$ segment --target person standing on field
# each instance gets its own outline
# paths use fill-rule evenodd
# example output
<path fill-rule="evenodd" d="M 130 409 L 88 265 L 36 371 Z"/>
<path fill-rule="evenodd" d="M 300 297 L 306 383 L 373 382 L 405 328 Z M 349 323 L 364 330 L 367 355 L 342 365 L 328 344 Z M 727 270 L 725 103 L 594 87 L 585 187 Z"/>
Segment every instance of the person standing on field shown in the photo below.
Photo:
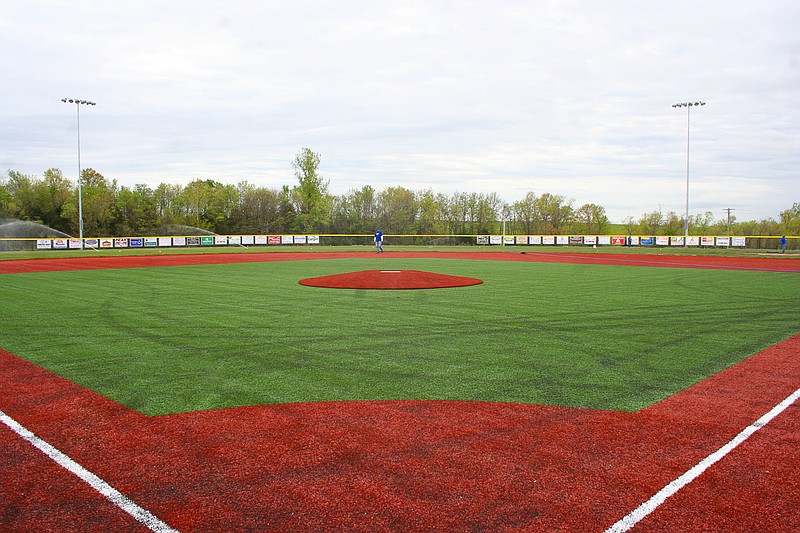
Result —
<path fill-rule="evenodd" d="M 374 236 L 375 247 L 376 249 L 376 253 L 383 253 L 383 235 L 382 231 L 378 228 L 376 228 Z"/>
<path fill-rule="evenodd" d="M 780 242 L 781 244 L 781 253 L 784 254 L 785 254 L 787 240 L 785 235 L 784 234 L 781 238 Z"/>

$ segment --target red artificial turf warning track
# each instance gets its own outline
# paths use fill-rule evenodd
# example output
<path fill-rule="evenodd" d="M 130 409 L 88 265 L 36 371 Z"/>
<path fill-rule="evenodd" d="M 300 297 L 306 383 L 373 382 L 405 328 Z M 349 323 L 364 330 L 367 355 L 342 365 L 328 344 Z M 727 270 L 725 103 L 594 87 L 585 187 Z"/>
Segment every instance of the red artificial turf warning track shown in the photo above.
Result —
<path fill-rule="evenodd" d="M 336 402 L 257 406 L 147 418 L 0 349 L 0 409 L 173 527 L 182 531 L 431 531 L 603 531 L 678 476 L 724 444 L 800 386 L 800 334 L 645 410 L 628 413 L 514 404 L 426 401 Z M 800 531 L 800 489 L 796 475 L 800 433 L 800 419 L 796 403 L 644 520 L 635 531 Z M 0 424 L 0 524 L 11 531 L 139 531 L 145 528 Z"/>

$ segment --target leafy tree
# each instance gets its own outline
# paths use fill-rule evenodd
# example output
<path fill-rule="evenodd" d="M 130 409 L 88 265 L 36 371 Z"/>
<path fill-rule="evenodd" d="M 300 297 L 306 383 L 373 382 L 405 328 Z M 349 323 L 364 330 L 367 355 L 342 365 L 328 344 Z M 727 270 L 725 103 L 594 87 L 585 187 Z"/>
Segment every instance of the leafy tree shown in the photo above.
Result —
<path fill-rule="evenodd" d="M 546 233 L 559 234 L 564 227 L 572 221 L 573 215 L 572 200 L 567 200 L 564 196 L 547 193 L 543 193 L 537 200 L 538 208 L 541 218 L 541 232 Z"/>
<path fill-rule="evenodd" d="M 693 232 L 700 235 L 707 235 L 714 222 L 713 212 L 707 211 L 702 215 L 697 215 L 693 217 L 690 216 L 690 234 Z M 694 231 L 691 230 L 693 226 Z"/>
<path fill-rule="evenodd" d="M 439 199 L 430 188 L 421 192 L 416 195 L 416 203 L 418 207 L 418 216 L 415 229 L 417 234 L 436 234 L 441 233 L 443 215 L 443 206 Z"/>
<path fill-rule="evenodd" d="M 646 213 L 641 216 L 638 223 L 638 232 L 646 235 L 658 235 L 659 229 L 664 224 L 664 218 L 663 213 L 659 210 L 650 213 Z"/>
<path fill-rule="evenodd" d="M 179 184 L 171 184 L 161 183 L 156 189 L 154 194 L 156 199 L 156 208 L 159 221 L 157 225 L 165 225 L 176 224 L 182 221 L 182 216 L 179 198 L 180 199 L 184 188 Z"/>
<path fill-rule="evenodd" d="M 278 216 L 279 192 L 265 188 L 258 188 L 243 181 L 237 185 L 239 205 L 235 213 L 235 224 L 238 232 L 247 233 L 268 233 Z"/>
<path fill-rule="evenodd" d="M 780 213 L 780 223 L 782 227 L 782 234 L 800 235 L 800 202 L 795 202 L 791 208 Z"/>
<path fill-rule="evenodd" d="M 410 190 L 402 187 L 391 187 L 381 192 L 378 196 L 378 215 L 379 225 L 385 233 L 402 233 L 407 232 L 414 227 L 417 215 L 416 195 Z"/>
<path fill-rule="evenodd" d="M 575 213 L 575 220 L 579 223 L 581 231 L 590 234 L 602 234 L 609 221 L 604 208 L 596 204 L 587 204 L 581 206 Z"/>
<path fill-rule="evenodd" d="M 121 187 L 117 196 L 118 221 L 116 229 L 116 234 L 129 235 L 140 235 L 148 233 L 158 225 L 158 200 L 154 191 L 144 184 L 136 184 L 133 190 L 125 187 Z"/>
<path fill-rule="evenodd" d="M 118 186 L 116 180 L 108 181 L 103 175 L 91 168 L 87 168 L 81 171 L 81 191 L 83 210 L 84 236 L 91 236 L 100 237 L 113 235 L 113 225 L 116 218 Z M 78 188 L 69 203 L 72 207 L 68 211 L 71 219 L 72 235 L 79 235 L 79 230 Z"/>
<path fill-rule="evenodd" d="M 331 198 L 328 192 L 329 183 L 319 175 L 318 170 L 321 160 L 320 155 L 304 147 L 296 156 L 292 164 L 299 184 L 293 188 L 291 196 L 294 204 L 296 214 L 295 225 L 296 229 L 301 232 L 310 232 L 322 230 L 329 221 L 331 206 Z"/>
<path fill-rule="evenodd" d="M 541 217 L 538 211 L 538 204 L 536 196 L 533 192 L 528 192 L 522 200 L 513 203 L 511 207 L 512 215 L 520 232 L 526 234 L 533 234 L 537 233 L 538 227 L 541 221 Z"/>

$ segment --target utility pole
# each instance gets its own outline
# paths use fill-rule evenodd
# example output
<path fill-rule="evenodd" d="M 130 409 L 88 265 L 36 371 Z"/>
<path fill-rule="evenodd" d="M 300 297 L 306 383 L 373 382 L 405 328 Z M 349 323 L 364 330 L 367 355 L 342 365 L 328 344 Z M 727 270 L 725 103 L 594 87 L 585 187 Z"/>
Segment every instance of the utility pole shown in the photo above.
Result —
<path fill-rule="evenodd" d="M 722 209 L 727 212 L 727 230 L 728 236 L 730 236 L 731 216 L 731 211 L 735 211 L 735 208 L 724 208 L 726 209 Z"/>

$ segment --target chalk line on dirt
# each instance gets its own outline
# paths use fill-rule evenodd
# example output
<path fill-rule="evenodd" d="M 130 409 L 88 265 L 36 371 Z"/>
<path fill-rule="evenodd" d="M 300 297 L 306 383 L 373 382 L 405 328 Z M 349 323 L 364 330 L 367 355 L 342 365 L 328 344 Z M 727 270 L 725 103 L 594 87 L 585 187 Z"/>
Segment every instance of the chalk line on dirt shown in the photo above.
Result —
<path fill-rule="evenodd" d="M 770 411 L 748 426 L 726 444 L 702 460 L 682 475 L 671 482 L 641 505 L 607 529 L 605 533 L 622 533 L 628 531 L 644 518 L 655 510 L 669 498 L 702 474 L 707 469 L 725 456 L 790 406 L 800 398 L 800 389 L 798 389 L 774 407 Z"/>
<path fill-rule="evenodd" d="M 39 437 L 2 411 L 0 411 L 0 420 L 13 431 L 48 456 L 52 460 L 84 481 L 114 504 L 151 530 L 158 533 L 178 533 L 178 530 L 172 528 L 154 515 L 131 500 L 98 476 L 88 470 L 59 450 Z"/>

